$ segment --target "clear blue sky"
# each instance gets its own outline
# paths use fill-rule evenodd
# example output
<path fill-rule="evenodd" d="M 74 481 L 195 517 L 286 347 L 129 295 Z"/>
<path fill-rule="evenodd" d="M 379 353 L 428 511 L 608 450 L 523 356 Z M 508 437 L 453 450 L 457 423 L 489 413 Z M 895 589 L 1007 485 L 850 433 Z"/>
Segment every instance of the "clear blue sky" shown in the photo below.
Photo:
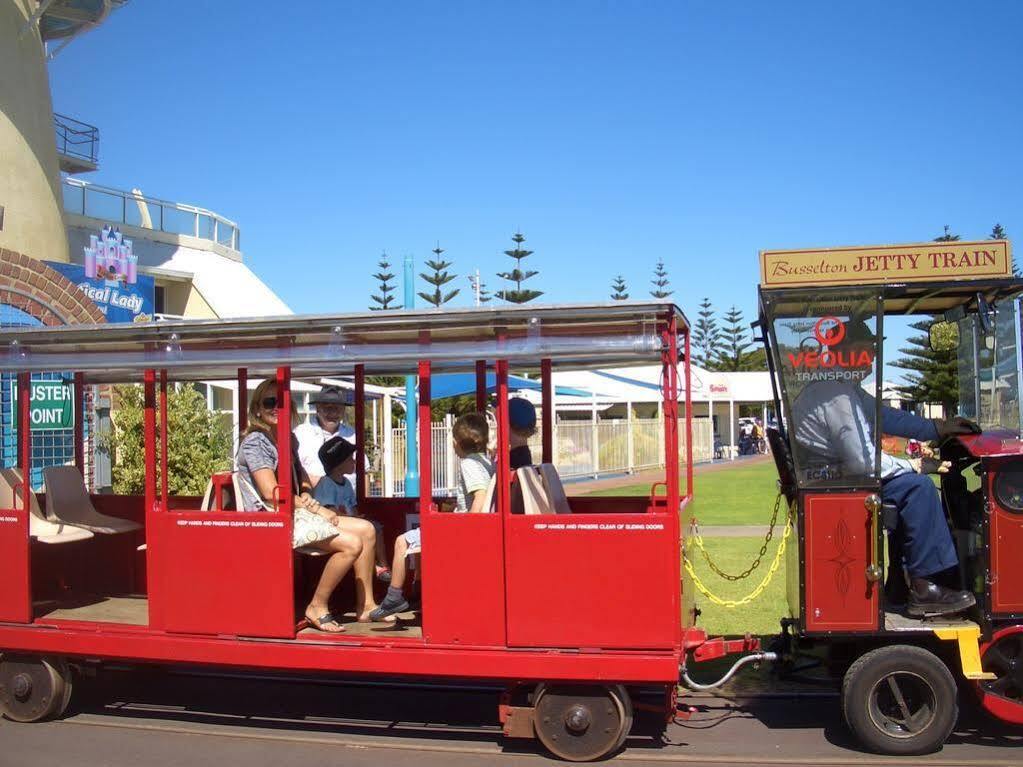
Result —
<path fill-rule="evenodd" d="M 366 308 L 376 260 L 384 250 L 397 262 L 411 252 L 419 265 L 439 240 L 460 274 L 458 304 L 470 301 L 466 273 L 478 266 L 493 290 L 512 261 L 501 254 L 520 227 L 540 275 L 529 282 L 553 301 L 605 300 L 614 274 L 624 274 L 634 297 L 646 297 L 654 263 L 664 258 L 679 302 L 693 318 L 701 296 L 754 313 L 758 248 L 920 241 L 940 234 L 944 223 L 966 238 L 985 238 L 995 222 L 1023 238 L 1023 45 L 1023 3 L 1015 2 L 595 2 L 187 2 L 133 2 L 57 56 L 50 69 L 55 109 L 100 127 L 101 170 L 89 179 L 213 209 L 241 224 L 246 262 L 298 312 L 349 311 Z"/>

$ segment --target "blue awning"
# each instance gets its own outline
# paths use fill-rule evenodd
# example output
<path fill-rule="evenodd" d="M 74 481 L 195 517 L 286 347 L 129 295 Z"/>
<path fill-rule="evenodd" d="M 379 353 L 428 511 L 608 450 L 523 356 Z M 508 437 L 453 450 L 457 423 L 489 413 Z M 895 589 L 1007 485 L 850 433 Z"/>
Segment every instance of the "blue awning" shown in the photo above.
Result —
<path fill-rule="evenodd" d="M 438 374 L 431 377 L 431 398 L 435 400 L 457 396 L 474 394 L 476 390 L 476 376 L 472 373 Z M 509 374 L 508 385 L 510 390 L 541 390 L 541 381 Z M 570 387 L 555 386 L 555 394 L 563 396 L 592 397 L 591 393 L 587 391 Z M 487 393 L 493 393 L 496 389 L 496 373 L 488 372 L 486 376 Z"/>

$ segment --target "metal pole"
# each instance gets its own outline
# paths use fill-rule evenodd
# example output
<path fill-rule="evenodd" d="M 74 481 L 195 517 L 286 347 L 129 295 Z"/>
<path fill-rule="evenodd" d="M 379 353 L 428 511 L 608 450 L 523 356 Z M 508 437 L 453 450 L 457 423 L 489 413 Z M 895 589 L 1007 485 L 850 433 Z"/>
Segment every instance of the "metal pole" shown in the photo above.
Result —
<path fill-rule="evenodd" d="M 417 412 L 415 388 L 416 384 L 416 376 L 408 375 L 405 379 L 406 441 L 405 497 L 419 497 L 418 451 L 417 446 Z M 414 276 L 414 264 L 412 255 L 406 255 L 404 259 L 404 309 L 410 310 L 415 308 Z"/>

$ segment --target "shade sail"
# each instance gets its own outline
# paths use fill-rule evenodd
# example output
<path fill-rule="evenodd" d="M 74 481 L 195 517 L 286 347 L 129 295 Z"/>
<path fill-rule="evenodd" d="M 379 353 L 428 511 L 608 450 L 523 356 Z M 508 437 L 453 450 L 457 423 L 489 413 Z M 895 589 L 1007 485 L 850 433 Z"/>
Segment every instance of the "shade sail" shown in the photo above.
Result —
<path fill-rule="evenodd" d="M 473 394 L 476 390 L 476 374 L 460 374 L 435 375 L 431 377 L 431 398 L 435 400 L 450 397 Z M 541 390 L 541 384 L 539 380 L 530 379 L 518 376 L 508 375 L 508 385 L 510 390 Z M 555 394 L 565 396 L 592 397 L 591 392 L 571 387 L 555 386 Z M 488 394 L 496 391 L 496 373 L 488 372 L 486 376 L 486 383 Z"/>

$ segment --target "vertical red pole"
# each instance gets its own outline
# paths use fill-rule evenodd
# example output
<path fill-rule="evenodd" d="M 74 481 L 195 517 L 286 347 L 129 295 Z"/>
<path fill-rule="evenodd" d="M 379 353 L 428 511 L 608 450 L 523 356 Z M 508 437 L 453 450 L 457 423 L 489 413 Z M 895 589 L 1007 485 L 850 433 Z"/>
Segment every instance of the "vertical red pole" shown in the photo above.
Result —
<path fill-rule="evenodd" d="M 420 361 L 418 365 L 419 389 L 418 416 L 419 484 L 419 496 L 420 513 L 434 510 L 432 495 L 432 448 L 431 383 L 431 361 Z"/>
<path fill-rule="evenodd" d="M 487 386 L 486 381 L 487 369 L 487 364 L 485 360 L 477 360 L 475 364 L 476 380 L 476 411 L 483 414 L 486 410 L 487 398 Z"/>
<path fill-rule="evenodd" d="M 356 495 L 357 503 L 361 505 L 366 496 L 365 487 L 366 478 L 365 473 L 365 366 L 359 363 L 354 370 L 355 425 L 356 463 Z"/>
<path fill-rule="evenodd" d="M 22 372 L 17 374 L 18 400 L 18 463 L 22 470 L 23 476 L 22 489 L 22 510 L 29 510 L 32 490 L 31 470 L 32 466 L 31 435 L 30 407 L 31 391 L 31 377 L 29 372 Z"/>
<path fill-rule="evenodd" d="M 145 505 L 144 512 L 146 540 L 146 581 L 144 585 L 149 601 L 149 626 L 154 629 L 162 629 L 162 580 L 163 572 L 158 558 L 160 533 L 153 533 L 159 526 L 156 483 L 157 462 L 156 373 L 154 369 L 146 369 L 143 374 L 144 390 L 144 493 Z"/>
<path fill-rule="evenodd" d="M 237 415 L 238 423 L 239 443 L 247 425 L 248 398 L 247 387 L 247 368 L 238 368 L 237 377 L 237 403 L 238 411 Z"/>
<path fill-rule="evenodd" d="M 84 410 L 84 374 L 80 372 L 74 373 L 73 392 L 74 444 L 74 457 L 76 468 L 85 476 L 84 424 L 85 415 Z M 87 486 L 91 486 L 91 482 L 86 482 Z"/>
<path fill-rule="evenodd" d="M 547 464 L 553 463 L 553 428 L 555 409 L 555 402 L 552 375 L 552 362 L 550 358 L 541 359 L 542 410 L 542 463 Z"/>
<path fill-rule="evenodd" d="M 144 371 L 144 426 L 145 482 L 144 487 L 147 518 L 156 505 L 156 402 L 155 385 L 156 375 L 154 370 L 149 369 Z"/>
<path fill-rule="evenodd" d="M 497 510 L 499 514 L 504 515 L 509 514 L 510 502 L 510 476 L 508 397 L 508 360 L 497 360 L 496 365 L 496 388 L 497 402 L 496 406 L 497 424 Z"/>
<path fill-rule="evenodd" d="M 693 494 L 693 457 L 692 424 L 691 375 L 691 345 L 690 330 L 687 326 L 685 333 L 684 347 L 685 399 L 686 421 L 685 429 L 686 449 L 687 497 L 691 498 Z"/>
<path fill-rule="evenodd" d="M 678 413 L 678 346 L 676 316 L 672 313 L 662 328 L 662 382 L 667 492 L 668 509 L 677 516 L 680 500 L 679 474 Z"/>
<path fill-rule="evenodd" d="M 292 500 L 298 488 L 292 489 L 291 410 L 290 367 L 280 366 L 276 372 L 277 396 L 277 433 L 276 438 L 278 453 L 278 496 L 277 511 L 290 513 L 292 509 Z"/>
<path fill-rule="evenodd" d="M 168 433 L 169 429 L 168 418 L 168 412 L 167 373 L 166 369 L 161 369 L 160 374 L 160 468 L 162 508 L 168 510 L 168 475 L 169 471 L 168 444 Z"/>

